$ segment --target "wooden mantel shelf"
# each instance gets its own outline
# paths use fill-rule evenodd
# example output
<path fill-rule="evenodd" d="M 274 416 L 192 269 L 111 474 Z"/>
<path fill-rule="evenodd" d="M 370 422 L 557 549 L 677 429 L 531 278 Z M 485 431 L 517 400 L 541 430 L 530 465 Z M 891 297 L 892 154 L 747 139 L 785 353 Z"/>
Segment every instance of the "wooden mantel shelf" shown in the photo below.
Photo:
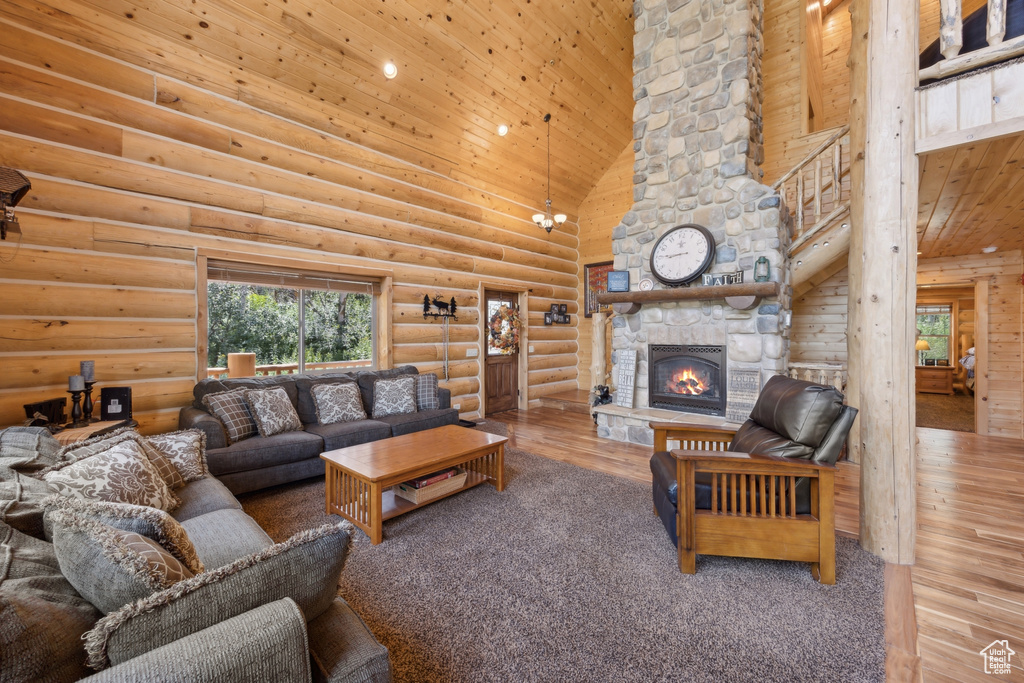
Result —
<path fill-rule="evenodd" d="M 778 297 L 781 291 L 781 284 L 777 282 L 753 282 L 728 285 L 685 287 L 641 291 L 619 292 L 603 292 L 597 294 L 597 302 L 603 304 L 617 304 L 628 303 L 641 304 L 654 302 L 715 299 L 719 298 L 751 296 L 756 297 Z"/>

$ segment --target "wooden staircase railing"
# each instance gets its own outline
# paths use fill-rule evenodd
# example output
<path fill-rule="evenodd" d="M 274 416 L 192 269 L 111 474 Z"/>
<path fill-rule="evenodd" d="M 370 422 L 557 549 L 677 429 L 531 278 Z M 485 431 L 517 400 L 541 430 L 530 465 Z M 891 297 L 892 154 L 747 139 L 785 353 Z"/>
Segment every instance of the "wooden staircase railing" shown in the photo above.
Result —
<path fill-rule="evenodd" d="M 804 159 L 771 186 L 779 193 L 793 213 L 792 240 L 789 253 L 795 253 L 812 238 L 845 216 L 850 209 L 850 169 L 849 124 L 836 131 L 808 153 Z"/>
<path fill-rule="evenodd" d="M 845 392 L 848 376 L 846 364 L 836 363 L 813 363 L 791 362 L 788 368 L 787 375 L 791 378 L 803 380 L 834 387 L 841 392 Z"/>
<path fill-rule="evenodd" d="M 939 79 L 981 66 L 1024 54 L 1024 36 L 1018 36 L 1004 41 L 1006 29 L 1006 0 L 988 0 L 986 35 L 988 46 L 962 55 L 958 54 L 963 46 L 962 5 L 961 0 L 940 0 L 940 52 L 946 58 L 918 72 L 920 80 Z"/>

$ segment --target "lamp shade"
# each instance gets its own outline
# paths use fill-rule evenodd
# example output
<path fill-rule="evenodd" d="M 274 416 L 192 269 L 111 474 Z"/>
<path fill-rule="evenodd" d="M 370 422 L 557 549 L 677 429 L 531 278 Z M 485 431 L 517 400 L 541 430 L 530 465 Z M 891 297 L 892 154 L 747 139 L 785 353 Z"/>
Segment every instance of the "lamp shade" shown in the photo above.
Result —
<path fill-rule="evenodd" d="M 923 339 L 918 339 L 915 344 L 915 350 L 920 351 L 930 350 L 930 346 L 927 340 Z"/>

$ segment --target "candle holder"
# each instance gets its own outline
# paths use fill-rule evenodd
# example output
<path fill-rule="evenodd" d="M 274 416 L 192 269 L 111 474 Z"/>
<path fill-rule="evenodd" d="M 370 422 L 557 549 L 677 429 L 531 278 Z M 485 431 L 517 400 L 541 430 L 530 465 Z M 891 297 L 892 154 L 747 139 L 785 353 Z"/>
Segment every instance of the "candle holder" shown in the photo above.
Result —
<path fill-rule="evenodd" d="M 88 423 L 94 422 L 98 422 L 100 418 L 93 418 L 92 415 L 94 407 L 92 396 L 92 388 L 96 381 L 85 381 L 85 386 L 83 404 L 83 413 L 84 421 Z"/>
<path fill-rule="evenodd" d="M 90 423 L 82 419 L 83 415 L 81 404 L 82 395 L 86 392 L 80 390 L 68 390 L 72 397 L 72 401 L 73 405 L 71 413 L 72 422 L 65 426 L 69 428 L 77 428 L 86 426 Z"/>

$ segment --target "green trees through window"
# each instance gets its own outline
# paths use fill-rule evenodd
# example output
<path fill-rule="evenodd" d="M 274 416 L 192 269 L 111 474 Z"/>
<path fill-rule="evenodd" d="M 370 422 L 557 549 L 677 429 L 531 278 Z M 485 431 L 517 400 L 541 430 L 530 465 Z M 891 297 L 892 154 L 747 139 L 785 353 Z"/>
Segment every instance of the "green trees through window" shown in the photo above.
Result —
<path fill-rule="evenodd" d="M 372 313 L 373 297 L 369 294 L 308 289 L 298 289 L 211 281 L 208 285 L 208 357 L 210 367 L 226 367 L 228 353 L 244 352 L 255 353 L 257 366 L 276 365 L 297 365 L 300 372 L 310 365 L 347 361 L 371 361 L 373 354 L 372 329 Z"/>
<path fill-rule="evenodd" d="M 952 317 L 951 306 L 945 305 L 934 305 L 930 306 L 917 306 L 917 319 L 918 339 L 923 339 L 928 342 L 929 349 L 922 352 L 922 358 L 927 359 L 950 359 L 951 321 Z"/>

